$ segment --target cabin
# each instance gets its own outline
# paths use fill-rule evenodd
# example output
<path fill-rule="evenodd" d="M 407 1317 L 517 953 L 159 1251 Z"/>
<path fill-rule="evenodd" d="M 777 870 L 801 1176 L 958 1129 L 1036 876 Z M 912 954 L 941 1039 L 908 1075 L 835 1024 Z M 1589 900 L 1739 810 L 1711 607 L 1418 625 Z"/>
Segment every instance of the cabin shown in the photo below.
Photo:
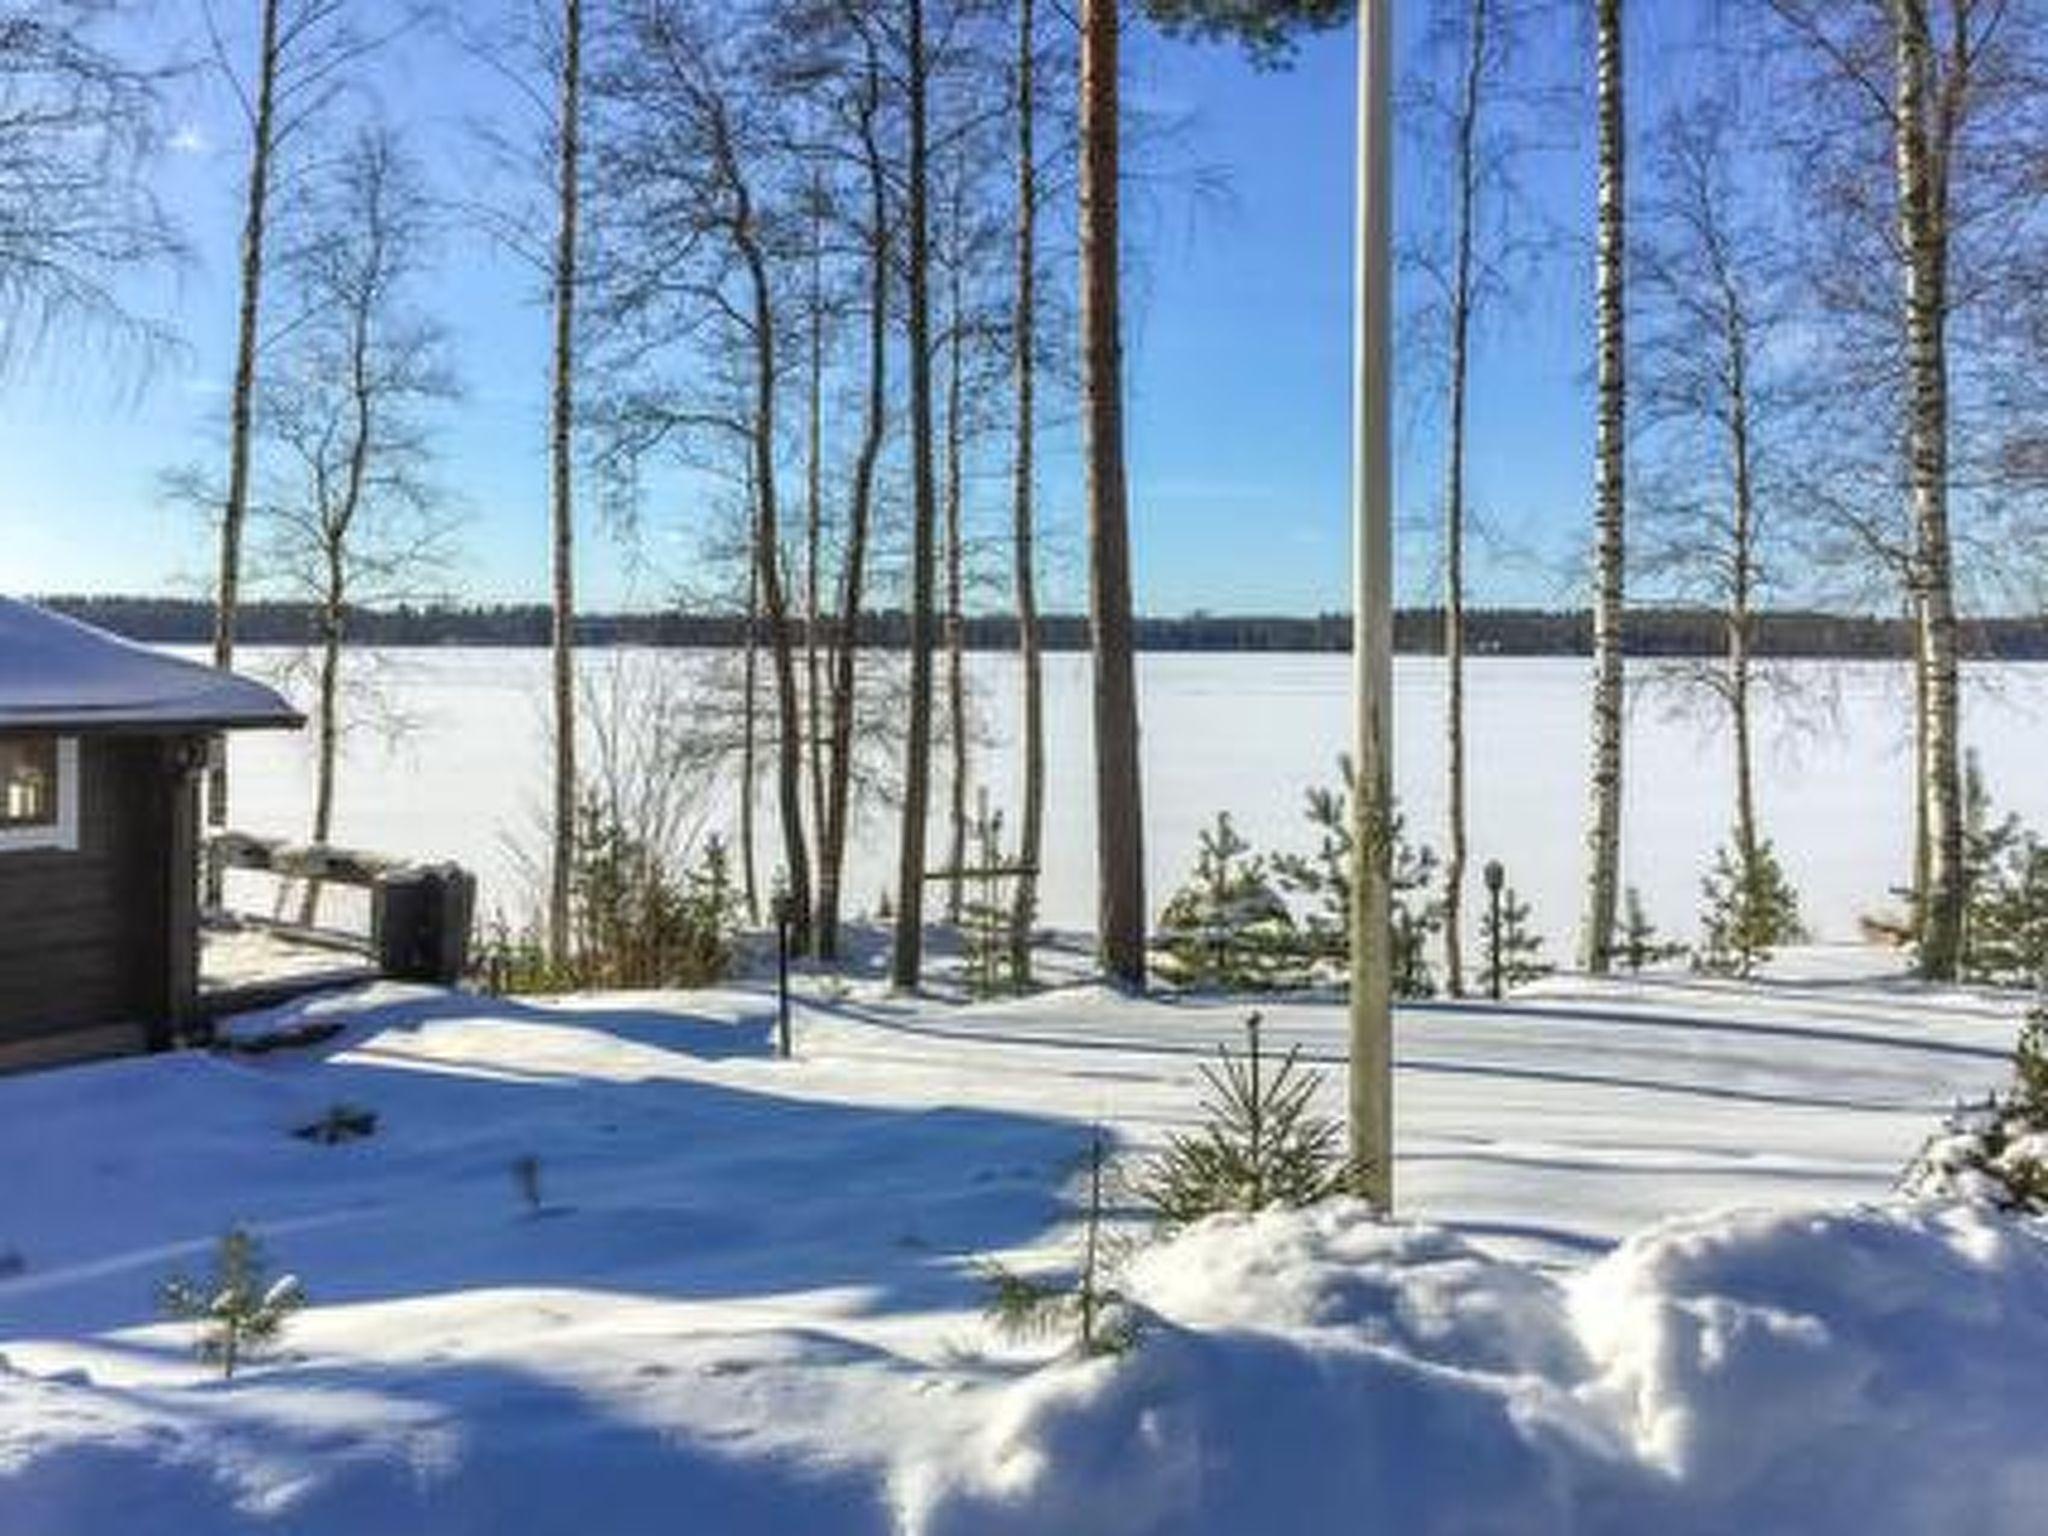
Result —
<path fill-rule="evenodd" d="M 260 683 L 156 651 L 25 602 L 0 597 L 0 1070 L 169 1046 L 198 1020 L 201 885 L 200 782 L 226 730 L 297 728 L 304 720 L 281 696 Z"/>

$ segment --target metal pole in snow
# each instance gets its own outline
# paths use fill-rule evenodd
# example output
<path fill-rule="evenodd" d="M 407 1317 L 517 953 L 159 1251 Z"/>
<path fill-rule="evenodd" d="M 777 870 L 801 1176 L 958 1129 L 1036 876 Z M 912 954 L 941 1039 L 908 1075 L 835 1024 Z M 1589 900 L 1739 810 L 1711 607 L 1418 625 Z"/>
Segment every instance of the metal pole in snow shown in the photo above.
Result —
<path fill-rule="evenodd" d="M 1393 1203 L 1390 905 L 1391 753 L 1392 710 L 1390 359 L 1392 0 L 1359 0 L 1355 233 L 1353 530 L 1354 562 L 1355 786 L 1353 792 L 1353 888 L 1351 948 L 1349 1107 L 1350 1149 L 1363 1195 L 1384 1213 Z"/>
<path fill-rule="evenodd" d="M 1490 972 L 1489 991 L 1493 1001 L 1503 1000 L 1504 987 L 1502 967 L 1502 909 L 1505 874 L 1504 868 L 1498 860 L 1491 860 L 1484 866 L 1484 879 L 1489 898 L 1489 938 Z"/>
<path fill-rule="evenodd" d="M 791 1057 L 790 1003 L 788 958 L 790 931 L 793 914 L 791 897 L 778 886 L 773 897 L 773 910 L 777 931 L 777 1038 L 778 1054 L 783 1060 Z"/>

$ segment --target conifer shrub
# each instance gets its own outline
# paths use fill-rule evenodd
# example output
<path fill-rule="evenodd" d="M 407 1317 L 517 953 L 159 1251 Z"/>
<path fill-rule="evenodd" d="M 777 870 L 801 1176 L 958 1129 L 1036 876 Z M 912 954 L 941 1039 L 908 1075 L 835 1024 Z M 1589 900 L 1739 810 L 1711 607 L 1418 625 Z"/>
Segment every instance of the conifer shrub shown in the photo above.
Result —
<path fill-rule="evenodd" d="M 1900 1185 L 1907 1194 L 1921 1198 L 1966 1199 L 2033 1216 L 2048 1215 L 2048 1004 L 2036 1004 L 2023 1024 L 2014 1053 L 2014 1076 L 2010 1089 L 1954 1110 L 1908 1166 Z"/>
<path fill-rule="evenodd" d="M 1650 920 L 1637 888 L 1631 884 L 1625 889 L 1621 930 L 1616 956 L 1631 974 L 1640 974 L 1646 967 L 1685 957 L 1687 951 L 1685 944 L 1664 940 L 1657 926 Z"/>
<path fill-rule="evenodd" d="M 219 1364 L 224 1379 L 232 1378 L 239 1365 L 264 1353 L 277 1342 L 291 1316 L 305 1304 L 306 1296 L 297 1277 L 287 1274 L 271 1279 L 262 1245 L 254 1235 L 239 1225 L 231 1227 L 218 1242 L 212 1275 L 202 1281 L 176 1274 L 162 1284 L 159 1301 L 165 1314 L 198 1324 L 195 1352 L 202 1363 Z"/>
<path fill-rule="evenodd" d="M 989 1293 L 984 1313 L 1000 1332 L 1018 1339 L 1048 1338 L 1071 1332 L 1073 1349 L 1084 1357 L 1125 1354 L 1136 1342 L 1136 1319 L 1113 1278 L 1119 1250 L 1105 1224 L 1110 1171 L 1106 1139 L 1099 1125 L 1092 1133 L 1088 1157 L 1088 1197 L 1084 1215 L 1079 1260 L 1071 1278 L 1053 1279 L 1022 1275 L 992 1260 L 980 1266 Z"/>
<path fill-rule="evenodd" d="M 1350 961 L 1353 845 L 1352 806 L 1356 775 L 1349 755 L 1339 758 L 1339 786 L 1310 788 L 1304 812 L 1316 835 L 1316 846 L 1307 854 L 1279 854 L 1270 863 L 1276 884 L 1302 905 L 1301 950 L 1311 967 L 1346 975 Z M 1428 961 L 1429 939 L 1442 925 L 1442 906 L 1434 892 L 1439 868 L 1433 849 L 1409 842 L 1404 818 L 1396 809 L 1388 827 L 1391 888 L 1389 943 L 1393 994 L 1402 998 L 1433 996 L 1436 978 Z"/>
<path fill-rule="evenodd" d="M 1960 970 L 1967 979 L 1984 983 L 2039 988 L 2048 985 L 2048 848 L 2013 814 L 1995 818 L 1980 767 L 1973 753 L 1966 764 L 1964 848 L 1965 920 Z"/>
<path fill-rule="evenodd" d="M 741 906 L 722 839 L 709 838 L 695 864 L 684 865 L 637 833 L 593 793 L 579 803 L 575 857 L 571 872 L 572 931 L 566 957 L 558 964 L 552 960 L 536 924 L 515 935 L 499 920 L 478 959 L 480 973 L 491 990 L 513 994 L 605 989 L 689 988 L 721 980 L 731 968 Z"/>
<path fill-rule="evenodd" d="M 1694 960 L 1698 968 L 1709 973 L 1747 978 L 1780 947 L 1805 941 L 1807 934 L 1799 914 L 1798 900 L 1768 840 L 1762 840 L 1745 855 L 1739 844 L 1717 849 L 1713 869 L 1703 881 L 1702 941 Z"/>
<path fill-rule="evenodd" d="M 1966 936 L 1963 954 L 1963 973 L 1968 979 L 1995 984 L 2040 987 L 2048 983 L 2048 849 L 2031 832 L 2020 832 L 1973 884 L 1966 910 Z"/>
<path fill-rule="evenodd" d="M 1304 1206 L 1345 1191 L 1355 1184 L 1339 1123 L 1311 1108 L 1322 1078 L 1299 1065 L 1299 1047 L 1293 1047 L 1276 1063 L 1263 1049 L 1261 1016 L 1255 1012 L 1245 1020 L 1246 1048 L 1241 1055 L 1219 1045 L 1217 1062 L 1201 1067 L 1205 1087 L 1203 1123 L 1194 1131 L 1175 1134 L 1137 1179 L 1136 1191 L 1168 1227 L 1183 1225 L 1212 1214 Z"/>
<path fill-rule="evenodd" d="M 1267 879 L 1265 860 L 1253 853 L 1226 813 L 1219 813 L 1213 826 L 1201 832 L 1194 873 L 1163 909 L 1159 923 L 1162 952 L 1157 967 L 1165 979 L 1179 984 L 1242 990 L 1283 985 L 1298 969 L 1300 947 L 1292 912 Z"/>

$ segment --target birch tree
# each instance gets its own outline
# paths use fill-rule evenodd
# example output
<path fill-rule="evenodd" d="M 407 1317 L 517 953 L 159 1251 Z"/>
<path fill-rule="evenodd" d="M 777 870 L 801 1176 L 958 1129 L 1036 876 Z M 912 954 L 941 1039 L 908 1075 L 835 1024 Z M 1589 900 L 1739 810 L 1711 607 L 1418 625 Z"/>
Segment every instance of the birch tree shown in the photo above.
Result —
<path fill-rule="evenodd" d="M 1422 151 L 1448 174 L 1448 197 L 1441 217 L 1412 248 L 1431 295 L 1422 326 L 1440 346 L 1443 371 L 1443 650 L 1445 659 L 1446 827 L 1442 919 L 1446 988 L 1453 996 L 1463 993 L 1463 898 L 1468 855 L 1465 671 L 1466 552 L 1470 515 L 1468 479 L 1470 366 L 1475 326 L 1484 302 L 1504 284 L 1504 206 L 1512 196 L 1509 135 L 1500 122 L 1509 76 L 1515 11 L 1503 0 L 1448 0 L 1438 7 L 1431 36 L 1432 69 L 1410 101 L 1410 120 L 1420 129 Z"/>
<path fill-rule="evenodd" d="M 1625 210 L 1625 140 L 1622 0 L 1595 0 L 1596 46 L 1595 92 L 1598 129 L 1596 292 L 1597 398 L 1593 629 L 1592 760 L 1586 903 L 1581 936 L 1581 961 L 1589 972 L 1604 975 L 1610 968 L 1619 894 L 1624 712 L 1623 625 L 1625 538 L 1626 379 L 1625 303 L 1626 239 Z"/>
<path fill-rule="evenodd" d="M 157 74 L 120 55 L 102 32 L 108 8 L 97 0 L 44 0 L 40 3 L 0 3 L 0 137 L 5 143 L 4 174 L 0 174 L 0 371 L 20 366 L 61 331 L 157 351 L 171 341 L 168 331 L 136 313 L 118 290 L 118 279 L 130 270 L 173 266 L 183 253 L 179 234 L 155 196 L 149 178 L 161 136 Z"/>
<path fill-rule="evenodd" d="M 317 645 L 314 660 L 315 792 L 309 830 L 313 843 L 329 842 L 333 831 L 340 741 L 346 729 L 344 658 L 352 609 L 426 598 L 449 557 L 453 524 L 432 474 L 431 415 L 456 394 L 444 330 L 414 300 L 432 237 L 431 203 L 419 174 L 386 130 L 364 129 L 326 173 L 306 186 L 293 216 L 282 275 L 292 314 L 291 343 L 265 393 L 262 434 L 271 464 L 258 513 L 269 564 L 314 611 Z M 314 919 L 317 883 L 307 890 L 305 920 Z"/>
<path fill-rule="evenodd" d="M 234 98 L 249 136 L 239 255 L 235 359 L 229 398 L 228 466 L 220 515 L 213 654 L 216 667 L 232 668 L 242 582 L 242 545 L 250 491 L 268 231 L 280 160 L 352 84 L 349 71 L 366 55 L 414 22 L 417 8 L 406 4 L 385 15 L 379 28 L 364 30 L 348 0 L 258 0 L 254 67 L 238 62 L 215 0 L 204 0 L 201 9 L 215 67 Z M 224 826 L 228 815 L 228 781 L 224 763 L 210 774 L 207 799 L 209 822 Z"/>
<path fill-rule="evenodd" d="M 932 437 L 933 425 L 930 271 L 930 132 L 929 61 L 923 0 L 906 0 L 903 25 L 905 72 L 904 95 L 907 124 L 905 289 L 909 379 L 909 439 L 913 499 L 910 589 L 910 692 L 891 976 L 896 988 L 913 991 L 921 982 L 932 731 L 935 551 L 937 490 Z"/>
<path fill-rule="evenodd" d="M 804 828 L 803 706 L 783 540 L 780 392 L 784 367 L 788 269 L 801 261 L 801 217 L 793 217 L 799 187 L 782 98 L 765 76 L 769 37 L 759 14 L 712 13 L 685 0 L 647 0 L 615 35 L 602 81 L 606 138 L 592 158 L 607 231 L 604 319 L 611 365 L 625 381 L 604 407 L 611 459 L 632 466 L 667 448 L 712 464 L 751 495 L 754 571 L 774 691 L 777 806 L 784 887 L 792 912 L 791 941 L 800 953 L 810 947 L 810 851 Z"/>
<path fill-rule="evenodd" d="M 823 959 L 839 954 L 842 893 L 853 803 L 854 764 L 859 722 L 859 641 L 868 588 L 870 544 L 877 496 L 877 479 L 888 432 L 890 303 L 895 246 L 890 163 L 885 144 L 885 95 L 881 43 L 870 20 L 856 11 L 847 20 L 850 61 L 844 86 L 831 99 L 838 121 L 851 131 L 857 188 L 845 219 L 864 270 L 863 354 L 859 388 L 861 428 L 848 495 L 847 526 L 838 587 L 828 720 L 829 770 L 817 897 L 817 951 Z"/>
<path fill-rule="evenodd" d="M 553 312 L 549 447 L 550 473 L 552 756 L 548 924 L 549 955 L 558 969 L 567 962 L 572 925 L 571 893 L 576 854 L 577 772 L 576 762 L 575 529 L 574 489 L 576 300 L 578 292 L 580 163 L 583 25 L 581 0 L 561 0 L 557 106 L 552 123 L 556 163 L 555 237 L 549 274 Z"/>
<path fill-rule="evenodd" d="M 2013 358 L 2002 342 L 2016 331 L 2005 275 L 2020 271 L 2043 235 L 2043 51 L 2037 6 L 2005 0 L 1769 0 L 1782 34 L 1798 44 L 1794 87 L 1803 108 L 1785 126 L 1797 145 L 1815 228 L 1810 268 L 1815 296 L 1828 318 L 1843 383 L 1820 452 L 1837 461 L 1861 451 L 1869 466 L 1822 494 L 1839 526 L 1901 579 L 1901 601 L 1914 620 L 1913 662 L 1916 859 L 1913 924 L 1923 974 L 1951 978 L 1959 965 L 1965 902 L 1959 607 L 1970 586 L 1994 591 L 2018 544 L 2016 511 L 2033 499 L 1999 474 L 1999 457 L 2016 421 Z M 1978 571 L 1966 569 L 1970 520 L 1982 529 Z"/>
<path fill-rule="evenodd" d="M 1776 235 L 1738 191 L 1738 178 L 1769 163 L 1746 153 L 1732 105 L 1737 93 L 1731 82 L 1711 98 L 1672 111 L 1657 129 L 1636 266 L 1642 315 L 1639 378 L 1648 452 L 1663 471 L 1646 498 L 1642 565 L 1685 597 L 1706 599 L 1722 617 L 1726 645 L 1720 664 L 1684 669 L 1683 680 L 1704 690 L 1726 715 L 1732 747 L 1734 851 L 1742 880 L 1754 879 L 1763 842 L 1756 801 L 1753 694 L 1757 604 L 1769 578 L 1765 554 L 1783 534 L 1766 520 L 1776 481 L 1767 444 L 1791 428 L 1798 399 L 1781 354 L 1793 315 Z"/>
<path fill-rule="evenodd" d="M 1037 597 L 1037 518 L 1035 498 L 1037 412 L 1038 274 L 1037 49 L 1035 0 L 1018 0 L 1014 85 L 1016 235 L 1012 348 L 1015 410 L 1012 473 L 1012 547 L 1021 685 L 1022 799 L 1017 879 L 1010 925 L 1011 970 L 1021 987 L 1030 982 L 1032 937 L 1037 911 L 1038 868 L 1043 856 L 1046 761 L 1042 640 Z"/>

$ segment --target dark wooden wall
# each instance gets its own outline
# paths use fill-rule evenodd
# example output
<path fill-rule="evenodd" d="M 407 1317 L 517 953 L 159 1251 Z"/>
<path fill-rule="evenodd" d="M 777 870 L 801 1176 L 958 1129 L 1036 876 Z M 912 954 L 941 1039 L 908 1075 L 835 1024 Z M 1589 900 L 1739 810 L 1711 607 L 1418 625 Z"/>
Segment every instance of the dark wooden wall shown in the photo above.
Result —
<path fill-rule="evenodd" d="M 81 740 L 79 846 L 77 851 L 0 851 L 0 1065 L 65 1055 L 63 1037 L 76 1037 L 83 1053 L 160 1042 L 186 1008 L 197 935 L 188 928 L 196 864 L 189 839 L 189 782 L 176 774 L 176 741 L 154 737 L 88 736 Z M 133 1037 L 123 1042 L 112 1027 L 124 1027 Z"/>

